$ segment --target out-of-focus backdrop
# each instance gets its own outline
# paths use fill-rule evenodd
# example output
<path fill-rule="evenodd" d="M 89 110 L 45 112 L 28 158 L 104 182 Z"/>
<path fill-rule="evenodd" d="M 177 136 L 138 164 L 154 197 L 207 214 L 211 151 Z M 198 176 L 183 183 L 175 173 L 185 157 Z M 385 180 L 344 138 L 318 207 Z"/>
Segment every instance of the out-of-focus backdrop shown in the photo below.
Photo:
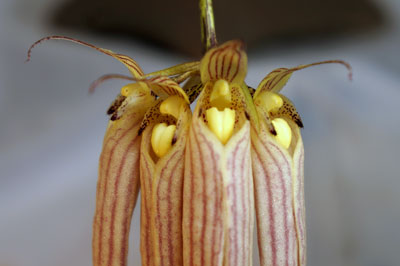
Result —
<path fill-rule="evenodd" d="M 197 5 L 170 7 L 165 12 L 177 11 L 180 20 L 171 26 L 166 19 L 150 8 L 119 4 L 122 20 L 118 16 L 118 9 L 106 4 L 89 8 L 95 1 L 80 1 L 82 10 L 72 0 L 0 0 L 0 266 L 50 266 L 91 265 L 91 227 L 94 210 L 98 158 L 107 122 L 106 109 L 124 83 L 118 80 L 101 85 L 93 95 L 89 95 L 87 89 L 92 80 L 106 73 L 129 73 L 120 63 L 95 51 L 66 42 L 50 41 L 34 49 L 31 63 L 24 64 L 28 46 L 41 37 L 54 34 L 71 36 L 131 56 L 148 72 L 193 59 L 200 51 L 192 46 L 193 38 L 189 31 L 200 33 L 197 24 L 192 30 L 185 22 Z M 338 65 L 321 66 L 295 73 L 283 92 L 295 102 L 305 125 L 303 135 L 306 153 L 305 170 L 305 191 L 307 208 L 308 254 L 309 266 L 400 266 L 400 192 L 399 155 L 400 120 L 398 115 L 400 94 L 400 0 L 337 1 L 329 6 L 310 0 L 292 8 L 284 7 L 242 8 L 247 17 L 234 15 L 226 9 L 216 8 L 216 20 L 227 33 L 224 38 L 239 37 L 249 41 L 249 72 L 246 82 L 254 87 L 270 71 L 278 67 L 287 67 L 329 59 L 343 59 L 351 63 L 354 70 L 353 81 L 348 81 L 346 69 Z M 129 261 L 129 265 L 141 265 L 138 249 L 139 208 L 136 208 L 133 221 Z M 141 20 L 129 15 L 129 8 L 143 14 Z M 174 49 L 167 50 L 144 39 L 149 38 Z M 263 6 L 270 1 L 253 1 Z M 136 30 L 140 39 L 131 38 Z M 250 20 L 256 11 L 258 20 Z M 241 5 L 250 5 L 247 0 Z"/>

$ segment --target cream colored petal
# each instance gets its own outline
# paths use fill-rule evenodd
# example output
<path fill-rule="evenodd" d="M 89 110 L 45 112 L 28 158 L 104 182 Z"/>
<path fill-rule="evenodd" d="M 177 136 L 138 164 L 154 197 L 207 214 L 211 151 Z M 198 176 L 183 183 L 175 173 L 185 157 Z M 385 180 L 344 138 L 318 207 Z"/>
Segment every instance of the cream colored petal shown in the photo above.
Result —
<path fill-rule="evenodd" d="M 185 157 L 185 165 L 183 215 L 183 245 L 184 265 L 222 265 L 223 260 L 225 232 L 224 225 L 224 221 L 226 213 L 224 190 L 224 184 L 221 169 L 223 151 L 223 147 L 221 143 L 202 121 L 194 117 L 189 134 Z"/>
<path fill-rule="evenodd" d="M 242 127 L 237 131 L 225 145 L 211 132 L 201 117 L 198 116 L 199 107 L 197 107 L 193 117 L 186 149 L 185 160 L 183 216 L 183 235 L 184 265 L 251 265 L 253 221 L 253 187 L 251 175 L 250 156 L 249 122 L 244 122 Z"/>
<path fill-rule="evenodd" d="M 254 217 L 254 192 L 251 163 L 250 144 L 250 123 L 246 122 L 243 126 L 229 141 L 225 147 L 225 156 L 224 165 L 222 165 L 227 206 L 227 213 L 226 217 L 227 229 L 227 240 L 225 244 L 224 265 L 234 266 L 245 266 L 252 265 L 252 252 Z"/>
<path fill-rule="evenodd" d="M 141 197 L 141 203 L 140 226 L 140 248 L 142 263 L 143 266 L 155 266 L 154 255 L 154 246 L 152 230 L 151 223 L 152 213 L 151 215 L 152 207 L 152 180 L 154 175 L 155 169 L 155 164 L 151 156 L 147 151 L 149 149 L 146 144 L 144 146 L 145 141 L 142 141 L 141 147 L 140 162 L 140 175 Z M 149 134 L 146 134 L 146 139 Z M 145 131 L 149 129 L 148 126 Z"/>
<path fill-rule="evenodd" d="M 176 141 L 168 152 L 159 159 L 152 150 L 151 138 L 156 121 L 149 125 L 143 133 L 141 156 L 141 176 L 142 198 L 141 243 L 142 265 L 155 265 L 170 266 L 174 265 L 178 266 L 183 264 L 182 227 L 183 180 L 184 166 L 184 156 L 186 141 L 190 124 L 191 112 L 189 106 L 181 106 L 180 116 L 179 120 L 181 124 L 177 128 Z"/>
<path fill-rule="evenodd" d="M 183 251 L 182 228 L 183 185 L 184 163 L 184 156 L 185 148 L 190 122 L 188 120 L 177 141 L 173 146 L 169 153 L 163 157 L 157 162 L 155 175 L 153 181 L 153 225 L 155 245 L 154 244 L 155 251 L 156 265 L 164 265 L 175 266 L 183 265 Z"/>
<path fill-rule="evenodd" d="M 293 197 L 294 207 L 294 214 L 295 218 L 296 230 L 298 245 L 298 265 L 302 266 L 306 265 L 306 222 L 305 209 L 304 186 L 304 150 L 302 140 L 300 133 L 300 129 L 292 124 L 292 129 L 294 133 L 294 136 L 297 136 L 297 144 L 294 149 L 293 156 L 293 189 L 294 193 Z"/>
<path fill-rule="evenodd" d="M 299 129 L 290 121 L 293 131 L 294 139 L 292 145 L 288 150 L 281 146 L 273 137 L 262 123 L 258 131 L 254 126 L 251 133 L 253 174 L 255 190 L 255 203 L 260 262 L 264 266 L 305 265 L 305 234 L 303 180 L 303 148 Z"/>
<path fill-rule="evenodd" d="M 137 135 L 141 121 L 146 110 L 153 100 L 152 95 L 142 95 L 136 99 L 136 103 L 129 106 L 129 107 L 121 118 L 115 121 L 110 121 L 106 133 L 103 144 L 103 149 L 100 158 L 99 173 L 96 196 L 96 208 L 93 226 L 93 266 L 122 266 L 127 265 L 128 242 L 131 218 L 134 209 L 139 188 L 139 156 L 140 142 L 141 138 Z"/>

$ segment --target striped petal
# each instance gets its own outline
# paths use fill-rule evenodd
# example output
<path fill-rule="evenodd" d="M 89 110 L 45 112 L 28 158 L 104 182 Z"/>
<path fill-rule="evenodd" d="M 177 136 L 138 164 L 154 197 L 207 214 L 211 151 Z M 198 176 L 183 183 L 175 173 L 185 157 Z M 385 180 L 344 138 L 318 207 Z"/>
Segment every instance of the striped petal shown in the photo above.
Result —
<path fill-rule="evenodd" d="M 151 212 L 152 206 L 151 202 L 152 194 L 152 177 L 154 176 L 155 168 L 155 164 L 151 157 L 149 153 L 141 151 L 140 158 L 140 173 L 141 179 L 140 183 L 141 189 L 141 203 L 140 226 L 140 250 L 142 262 L 142 266 L 155 266 L 154 257 L 154 244 L 151 225 Z M 143 148 L 146 150 L 147 147 Z"/>
<path fill-rule="evenodd" d="M 249 122 L 245 121 L 225 145 L 211 132 L 199 114 L 200 108 L 198 103 L 189 133 L 189 137 L 186 149 L 185 162 L 183 208 L 183 233 L 184 265 L 251 265 L 253 221 L 253 193 L 252 174 L 250 168 L 250 144 L 249 133 L 250 129 Z"/>
<path fill-rule="evenodd" d="M 224 176 L 227 207 L 227 236 L 228 240 L 225 247 L 224 265 L 237 266 L 241 265 L 243 266 L 252 265 L 252 252 L 254 217 L 254 198 L 250 151 L 250 129 L 249 122 L 246 122 L 242 129 L 238 131 L 228 143 L 225 148 L 225 159 L 226 167 L 222 168 L 225 171 Z"/>
<path fill-rule="evenodd" d="M 255 199 L 256 217 L 258 233 L 258 242 L 260 258 L 260 265 L 266 266 L 305 265 L 305 246 L 306 248 L 303 182 L 303 146 L 299 129 L 292 121 L 288 121 L 291 127 L 293 134 L 293 138 L 291 146 L 287 149 L 284 148 L 276 141 L 263 122 L 258 129 L 252 127 L 251 135 L 252 149 L 251 153 L 252 157 Z"/>
<path fill-rule="evenodd" d="M 96 208 L 93 226 L 93 266 L 124 266 L 127 264 L 128 242 L 131 218 L 135 204 L 139 188 L 139 151 L 141 138 L 137 135 L 143 115 L 154 99 L 150 94 L 139 94 L 135 99 L 131 99 L 132 101 L 122 117 L 118 120 L 110 121 L 106 133 L 103 144 L 103 149 L 100 157 L 99 172 L 96 196 Z"/>
<path fill-rule="evenodd" d="M 246 75 L 247 71 L 247 56 L 244 50 L 244 46 L 243 42 L 235 40 L 227 42 L 215 48 L 211 49 L 205 54 L 200 63 L 201 80 L 204 85 L 209 81 L 215 81 L 219 79 L 224 79 L 231 83 L 236 83 L 240 85 L 242 84 Z"/>
<path fill-rule="evenodd" d="M 158 159 L 152 150 L 151 142 L 152 132 L 156 121 L 147 126 L 143 134 L 141 150 L 141 160 L 140 165 L 141 177 L 142 199 L 141 206 L 142 210 L 141 217 L 141 243 L 142 265 L 178 266 L 183 264 L 182 251 L 182 219 L 184 156 L 186 141 L 190 124 L 191 114 L 189 105 L 185 105 L 181 107 L 179 123 L 176 135 L 176 141 L 168 152 Z"/>

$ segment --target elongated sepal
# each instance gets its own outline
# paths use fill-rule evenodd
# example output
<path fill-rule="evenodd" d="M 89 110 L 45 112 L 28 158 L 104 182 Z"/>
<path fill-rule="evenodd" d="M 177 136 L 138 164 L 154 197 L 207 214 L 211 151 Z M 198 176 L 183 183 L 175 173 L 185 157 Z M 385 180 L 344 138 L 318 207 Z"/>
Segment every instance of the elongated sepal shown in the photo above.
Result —
<path fill-rule="evenodd" d="M 253 193 L 252 174 L 250 170 L 250 144 L 249 133 L 250 129 L 249 122 L 245 121 L 224 146 L 198 115 L 199 107 L 197 107 L 194 114 L 186 149 L 185 160 L 185 166 L 183 206 L 183 242 L 184 265 L 251 265 L 253 221 Z"/>
<path fill-rule="evenodd" d="M 153 197 L 152 222 L 154 234 L 155 265 L 170 266 L 175 266 L 183 265 L 183 251 L 182 228 L 183 185 L 184 163 L 184 154 L 190 122 L 188 119 L 185 123 L 176 143 L 167 155 L 163 157 L 157 162 L 156 169 L 153 181 Z"/>
<path fill-rule="evenodd" d="M 305 265 L 306 258 L 305 251 L 306 246 L 303 183 L 303 146 L 300 134 L 299 129 L 292 121 L 288 121 L 293 133 L 293 138 L 291 146 L 287 149 L 283 147 L 278 143 L 267 129 L 263 122 L 258 131 L 254 126 L 251 131 L 252 153 L 252 160 L 254 184 L 256 217 L 258 233 L 258 241 L 261 266 L 277 266 L 292 265 L 301 266 Z"/>
<path fill-rule="evenodd" d="M 151 222 L 152 214 L 152 182 L 155 171 L 155 163 L 150 153 L 150 148 L 147 144 L 151 141 L 151 137 L 152 127 L 147 127 L 145 131 L 146 135 L 143 140 L 141 145 L 140 164 L 140 175 L 141 197 L 140 231 L 140 250 L 142 262 L 142 266 L 154 266 L 155 264 L 154 244 L 153 237 Z"/>
<path fill-rule="evenodd" d="M 254 200 L 253 183 L 251 166 L 250 143 L 250 124 L 247 120 L 240 130 L 236 132 L 230 140 L 225 146 L 225 159 L 223 167 L 222 165 L 227 206 L 226 222 L 227 234 L 227 239 L 225 243 L 224 265 L 236 266 L 241 265 L 241 266 L 252 265 L 252 253 L 254 214 Z"/>
<path fill-rule="evenodd" d="M 184 168 L 184 156 L 187 137 L 190 124 L 191 114 L 189 105 L 184 105 L 180 109 L 176 134 L 176 139 L 167 153 L 160 158 L 152 151 L 151 140 L 153 132 L 153 128 L 157 123 L 152 123 L 144 130 L 141 148 L 141 160 L 140 164 L 141 174 L 142 200 L 141 205 L 142 210 L 141 217 L 141 243 L 142 265 L 171 266 L 178 266 L 183 264 L 182 229 L 183 178 Z"/>
<path fill-rule="evenodd" d="M 100 158 L 99 173 L 96 196 L 96 208 L 93 226 L 93 266 L 125 266 L 127 262 L 128 244 L 130 225 L 132 213 L 134 209 L 139 188 L 139 160 L 140 138 L 137 133 L 140 126 L 141 121 L 146 110 L 151 104 L 153 100 L 152 96 L 148 94 L 139 96 L 119 120 L 114 121 L 110 121 L 105 135 L 102 152 Z"/>

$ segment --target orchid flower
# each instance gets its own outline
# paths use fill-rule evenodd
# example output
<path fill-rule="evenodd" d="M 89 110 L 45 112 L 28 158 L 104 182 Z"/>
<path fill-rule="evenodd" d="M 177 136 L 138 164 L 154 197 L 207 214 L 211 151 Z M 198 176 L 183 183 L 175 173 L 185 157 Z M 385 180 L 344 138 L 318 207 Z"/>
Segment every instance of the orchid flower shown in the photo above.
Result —
<path fill-rule="evenodd" d="M 34 43 L 28 51 L 28 61 L 33 47 L 45 40 L 60 39 L 74 42 L 97 50 L 118 60 L 128 68 L 132 76 L 115 75 L 105 75 L 93 83 L 91 90 L 106 79 L 117 78 L 133 81 L 122 88 L 107 112 L 111 117 L 104 139 L 99 164 L 92 246 L 94 266 L 126 266 L 131 218 L 135 207 L 139 190 L 141 190 L 140 237 L 140 248 L 143 266 L 217 265 L 224 266 L 252 266 L 254 220 L 256 221 L 260 266 L 306 266 L 306 247 L 304 185 L 304 152 L 300 129 L 303 125 L 300 117 L 291 101 L 280 93 L 293 72 L 315 65 L 340 62 L 350 70 L 349 64 L 339 60 L 326 61 L 290 68 L 280 68 L 273 71 L 264 78 L 255 90 L 246 85 L 247 57 L 243 42 L 236 40 L 217 45 L 212 11 L 211 0 L 200 0 L 201 9 L 203 42 L 207 51 L 200 61 L 186 63 L 146 74 L 132 58 L 71 38 L 60 36 L 46 37 Z M 197 102 L 192 116 L 190 106 L 197 98 Z"/>

